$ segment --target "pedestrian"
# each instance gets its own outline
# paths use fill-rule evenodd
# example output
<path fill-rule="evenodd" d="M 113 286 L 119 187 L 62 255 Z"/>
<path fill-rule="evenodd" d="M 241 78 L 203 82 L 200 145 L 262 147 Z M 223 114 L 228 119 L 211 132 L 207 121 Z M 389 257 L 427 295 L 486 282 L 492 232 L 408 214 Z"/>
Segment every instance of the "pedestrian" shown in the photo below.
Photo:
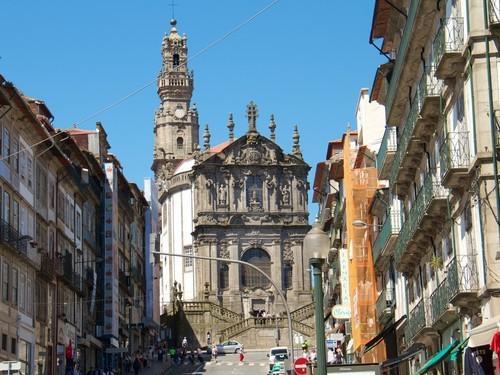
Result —
<path fill-rule="evenodd" d="M 140 359 L 138 355 L 136 353 L 136 356 L 134 360 L 133 365 L 134 374 L 137 375 L 138 375 L 142 366 L 141 365 Z"/>
<path fill-rule="evenodd" d="M 210 332 L 207 332 L 206 337 L 207 335 L 207 346 L 210 346 L 211 344 L 211 336 Z"/>
<path fill-rule="evenodd" d="M 204 361 L 202 355 L 202 353 L 201 348 L 198 348 L 197 351 L 197 357 L 200 363 L 203 363 Z"/>
<path fill-rule="evenodd" d="M 330 364 L 334 364 L 335 362 L 335 353 L 333 349 L 334 348 L 329 348 L 327 355 L 327 363 Z"/>
<path fill-rule="evenodd" d="M 188 344 L 187 339 L 185 336 L 182 341 L 182 348 L 185 349 L 186 349 Z"/>
<path fill-rule="evenodd" d="M 339 347 L 337 347 L 335 353 L 335 364 L 342 364 L 343 362 L 343 356 L 342 349 Z"/>
<path fill-rule="evenodd" d="M 217 362 L 218 351 L 217 346 L 218 345 L 213 345 L 212 350 L 212 356 L 215 362 Z"/>
<path fill-rule="evenodd" d="M 244 350 L 243 346 L 242 346 L 239 351 L 239 360 L 241 364 L 244 360 Z"/>

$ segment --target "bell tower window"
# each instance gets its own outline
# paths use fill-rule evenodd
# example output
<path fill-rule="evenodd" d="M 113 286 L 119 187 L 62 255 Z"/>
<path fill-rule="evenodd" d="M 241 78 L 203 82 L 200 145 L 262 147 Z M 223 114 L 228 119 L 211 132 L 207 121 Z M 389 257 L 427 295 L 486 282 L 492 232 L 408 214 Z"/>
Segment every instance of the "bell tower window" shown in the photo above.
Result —
<path fill-rule="evenodd" d="M 179 53 L 178 55 L 177 53 L 173 55 L 173 67 L 175 67 L 179 66 Z"/>
<path fill-rule="evenodd" d="M 176 142 L 177 144 L 177 150 L 183 150 L 184 146 L 184 142 L 182 137 L 178 137 Z"/>

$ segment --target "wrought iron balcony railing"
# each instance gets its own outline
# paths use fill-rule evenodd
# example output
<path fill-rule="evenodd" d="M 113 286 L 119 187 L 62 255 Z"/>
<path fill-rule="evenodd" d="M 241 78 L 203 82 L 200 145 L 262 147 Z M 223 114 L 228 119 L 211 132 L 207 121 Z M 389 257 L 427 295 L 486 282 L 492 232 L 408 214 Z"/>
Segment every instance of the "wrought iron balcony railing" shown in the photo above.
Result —
<path fill-rule="evenodd" d="M 420 110 L 420 105 L 418 101 L 418 96 L 415 96 L 413 103 L 411 107 L 402 131 L 401 135 L 397 141 L 398 146 L 390 172 L 389 178 L 391 185 L 395 184 L 403 159 L 406 155 L 408 146 L 412 137 L 416 122 L 418 118 L 418 114 Z"/>
<path fill-rule="evenodd" d="M 378 170 L 379 178 L 385 178 L 385 173 L 382 173 L 387 169 L 390 162 L 387 154 L 395 153 L 397 150 L 397 134 L 396 127 L 386 127 L 382 141 L 379 150 L 376 157 L 376 161 Z"/>
<path fill-rule="evenodd" d="M 401 214 L 399 210 L 391 210 L 378 235 L 374 242 L 372 249 L 373 253 L 373 262 L 376 263 L 379 257 L 382 253 L 386 246 L 391 236 L 398 235 L 401 229 Z"/>
<path fill-rule="evenodd" d="M 442 85 L 442 81 L 435 77 L 435 69 L 432 65 L 431 67 L 427 67 L 420 80 L 417 93 L 419 102 L 422 103 L 429 97 L 438 97 L 441 95 Z"/>
<path fill-rule="evenodd" d="M 23 235 L 6 221 L 0 219 L 0 241 L 21 254 L 26 257 L 28 257 L 28 243 L 31 237 Z"/>
<path fill-rule="evenodd" d="M 407 324 L 405 330 L 405 337 L 408 342 L 412 341 L 423 329 L 431 325 L 430 318 L 430 303 L 428 298 L 422 298 L 409 314 Z"/>
<path fill-rule="evenodd" d="M 488 11 L 489 15 L 489 21 L 491 25 L 495 25 L 500 24 L 500 0 L 489 0 L 489 7 Z"/>
<path fill-rule="evenodd" d="M 458 256 L 451 261 L 447 268 L 447 276 L 436 289 L 431 296 L 432 316 L 433 323 L 436 324 L 443 315 L 449 310 L 455 299 L 460 294 L 476 294 L 479 289 L 479 282 L 477 269 L 475 255 L 467 255 L 465 256 Z"/>
<path fill-rule="evenodd" d="M 395 303 L 394 296 L 394 288 L 384 288 L 378 298 L 376 302 L 376 310 L 377 316 L 379 320 L 385 320 L 384 317 L 385 316 L 389 317 L 392 314 Z"/>
<path fill-rule="evenodd" d="M 453 54 L 460 55 L 464 46 L 464 21 L 462 17 L 450 17 L 443 21 L 439 29 L 433 42 L 433 48 L 434 66 L 436 66 L 436 73 L 439 78 L 440 76 L 440 72 L 444 57 L 449 54 Z"/>
<path fill-rule="evenodd" d="M 415 201 L 411 208 L 399 234 L 395 247 L 394 254 L 396 264 L 400 263 L 403 256 L 407 249 L 408 244 L 411 240 L 419 227 L 423 217 L 426 213 L 427 208 L 434 198 L 443 199 L 447 198 L 448 190 L 441 185 L 440 179 L 436 177 L 433 173 L 429 173 L 426 177 L 423 185 L 419 192 Z"/>
<path fill-rule="evenodd" d="M 469 131 L 465 131 L 463 132 L 449 132 L 446 137 L 440 149 L 441 171 L 441 178 L 444 179 L 455 170 L 463 170 L 467 171 L 470 165 Z"/>
<path fill-rule="evenodd" d="M 47 255 L 41 257 L 41 259 L 40 276 L 44 278 L 44 279 L 48 281 L 52 281 L 55 276 L 56 267 L 55 260 L 51 257 Z"/>

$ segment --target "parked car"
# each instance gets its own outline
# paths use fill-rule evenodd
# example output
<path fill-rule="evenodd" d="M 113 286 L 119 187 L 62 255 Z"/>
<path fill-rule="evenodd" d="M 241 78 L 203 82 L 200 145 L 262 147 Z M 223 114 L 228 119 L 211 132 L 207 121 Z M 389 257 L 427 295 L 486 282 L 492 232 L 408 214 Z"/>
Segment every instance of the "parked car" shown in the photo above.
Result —
<path fill-rule="evenodd" d="M 219 353 L 237 353 L 243 346 L 242 344 L 236 341 L 230 340 L 217 345 L 217 349 Z"/>

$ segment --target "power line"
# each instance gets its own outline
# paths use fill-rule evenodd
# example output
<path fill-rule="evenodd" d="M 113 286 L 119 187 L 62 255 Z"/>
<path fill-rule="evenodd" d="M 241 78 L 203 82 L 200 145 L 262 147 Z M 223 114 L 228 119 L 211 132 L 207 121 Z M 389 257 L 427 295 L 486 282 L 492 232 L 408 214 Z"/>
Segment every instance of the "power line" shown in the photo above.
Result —
<path fill-rule="evenodd" d="M 281 0 L 274 0 L 250 17 L 236 26 L 225 34 L 220 37 L 209 44 L 196 53 L 190 58 L 180 65 L 181 66 L 187 65 L 189 62 L 217 45 L 242 28 L 251 22 L 259 16 L 264 13 L 280 1 Z M 101 114 L 119 105 L 131 97 L 141 92 L 145 89 L 152 85 L 157 81 L 155 79 L 134 90 L 128 94 L 107 106 L 88 116 L 76 122 L 75 125 L 80 125 L 91 119 L 96 117 Z"/>

